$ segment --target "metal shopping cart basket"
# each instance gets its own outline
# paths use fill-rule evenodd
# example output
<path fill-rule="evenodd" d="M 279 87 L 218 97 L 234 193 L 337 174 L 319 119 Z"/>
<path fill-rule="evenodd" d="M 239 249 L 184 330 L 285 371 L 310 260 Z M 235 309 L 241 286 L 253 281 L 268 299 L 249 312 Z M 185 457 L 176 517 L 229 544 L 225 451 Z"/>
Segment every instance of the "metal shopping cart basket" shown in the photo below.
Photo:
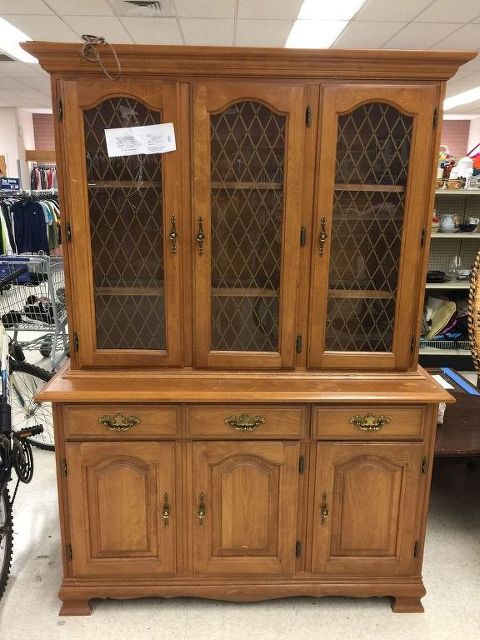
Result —
<path fill-rule="evenodd" d="M 5 328 L 13 334 L 13 340 L 17 341 L 24 350 L 39 350 L 44 357 L 50 357 L 52 371 L 56 368 L 59 362 L 68 353 L 68 336 L 66 331 L 67 319 L 65 295 L 65 284 L 63 258 L 40 254 L 0 255 L 0 280 L 15 272 L 25 265 L 28 270 L 8 285 L 0 289 L 0 315 Z M 21 331 L 25 337 L 25 341 L 18 338 Z M 30 332 L 28 336 L 24 332 Z"/>

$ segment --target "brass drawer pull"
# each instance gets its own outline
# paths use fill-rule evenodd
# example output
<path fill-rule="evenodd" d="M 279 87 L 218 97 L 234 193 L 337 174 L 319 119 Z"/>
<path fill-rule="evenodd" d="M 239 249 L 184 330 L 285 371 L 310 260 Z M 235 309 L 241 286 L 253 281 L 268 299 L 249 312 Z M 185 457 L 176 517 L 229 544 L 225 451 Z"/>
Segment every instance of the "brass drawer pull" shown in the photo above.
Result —
<path fill-rule="evenodd" d="M 265 423 L 267 419 L 266 416 L 262 416 L 247 414 L 241 414 L 239 417 L 235 416 L 230 416 L 225 419 L 225 423 L 234 428 L 241 431 L 245 432 L 249 432 L 253 431 L 258 427 Z"/>
<path fill-rule="evenodd" d="M 178 236 L 176 228 L 176 216 L 173 214 L 171 217 L 171 230 L 169 234 L 170 244 L 170 252 L 173 254 L 177 253 L 177 240 Z"/>
<path fill-rule="evenodd" d="M 205 521 L 206 516 L 206 512 L 205 497 L 204 493 L 201 493 L 199 499 L 199 504 L 198 509 L 196 513 L 196 515 L 198 519 L 198 524 L 199 526 L 203 526 Z"/>
<path fill-rule="evenodd" d="M 350 423 L 356 427 L 364 431 L 371 432 L 379 431 L 384 425 L 390 423 L 390 418 L 383 415 L 376 416 L 372 414 L 368 414 L 364 416 L 358 415 L 350 418 Z"/>
<path fill-rule="evenodd" d="M 323 493 L 322 498 L 322 502 L 320 511 L 321 517 L 321 525 L 325 525 L 326 524 L 326 520 L 329 515 L 329 512 L 327 502 L 327 497 L 326 493 Z"/>
<path fill-rule="evenodd" d="M 327 218 L 323 217 L 320 219 L 321 227 L 321 231 L 319 237 L 319 255 L 321 256 L 324 254 L 325 244 L 328 238 L 325 227 L 326 223 L 326 219 Z"/>
<path fill-rule="evenodd" d="M 196 240 L 198 247 L 198 251 L 199 255 L 203 255 L 205 250 L 205 235 L 203 225 L 203 217 L 199 216 L 201 217 L 198 217 L 198 231 L 196 236 Z"/>
<path fill-rule="evenodd" d="M 162 511 L 163 525 L 166 529 L 169 525 L 170 512 L 169 501 L 169 497 L 168 493 L 165 493 L 164 496 L 163 510 Z"/>
<path fill-rule="evenodd" d="M 119 413 L 112 417 L 106 415 L 99 418 L 98 423 L 107 426 L 110 430 L 118 432 L 128 431 L 132 427 L 140 422 L 140 418 L 135 416 L 131 416 L 127 417 Z"/>

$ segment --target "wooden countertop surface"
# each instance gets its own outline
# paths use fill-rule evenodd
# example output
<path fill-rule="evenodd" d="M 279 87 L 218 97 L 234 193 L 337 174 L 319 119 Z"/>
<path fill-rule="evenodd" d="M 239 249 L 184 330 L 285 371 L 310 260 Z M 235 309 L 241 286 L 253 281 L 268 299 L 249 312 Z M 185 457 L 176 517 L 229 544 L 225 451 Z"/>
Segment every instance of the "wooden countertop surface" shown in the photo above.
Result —
<path fill-rule="evenodd" d="M 65 403 L 122 402 L 163 402 L 167 403 L 198 402 L 264 402 L 365 403 L 395 403 L 406 404 L 454 402 L 454 398 L 434 381 L 428 373 L 420 367 L 417 371 L 388 373 L 321 371 L 270 372 L 194 371 L 190 369 L 120 370 L 71 370 L 68 362 L 41 391 L 37 396 L 39 400 Z"/>

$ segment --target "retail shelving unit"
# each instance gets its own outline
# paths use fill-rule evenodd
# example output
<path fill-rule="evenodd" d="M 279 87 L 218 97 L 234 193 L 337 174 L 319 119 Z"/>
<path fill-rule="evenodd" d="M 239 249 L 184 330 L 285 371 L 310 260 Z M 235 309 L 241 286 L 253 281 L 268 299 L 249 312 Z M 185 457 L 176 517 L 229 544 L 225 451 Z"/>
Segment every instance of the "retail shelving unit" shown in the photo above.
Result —
<path fill-rule="evenodd" d="M 439 230 L 431 235 L 429 262 L 429 269 L 447 271 L 456 256 L 460 257 L 462 267 L 470 268 L 480 247 L 480 232 L 448 232 L 444 233 Z M 473 367 L 470 361 L 470 352 L 467 340 L 441 342 L 432 340 L 421 342 L 419 353 L 421 363 L 436 366 L 456 366 L 463 369 L 468 369 Z M 480 189 L 437 189 L 435 195 L 435 210 L 439 216 L 449 213 L 459 216 L 463 219 L 470 217 L 480 218 Z M 468 280 L 458 280 L 442 283 L 426 283 L 426 296 L 432 289 L 445 292 L 463 290 L 467 293 L 470 285 Z M 432 356 L 436 360 L 429 360 Z"/>

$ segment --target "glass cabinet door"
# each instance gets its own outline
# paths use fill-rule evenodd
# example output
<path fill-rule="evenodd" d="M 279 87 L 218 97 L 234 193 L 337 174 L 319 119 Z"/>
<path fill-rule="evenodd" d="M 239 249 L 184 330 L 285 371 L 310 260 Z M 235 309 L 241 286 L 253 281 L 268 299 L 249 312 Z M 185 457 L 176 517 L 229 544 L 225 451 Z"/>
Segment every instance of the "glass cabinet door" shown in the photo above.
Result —
<path fill-rule="evenodd" d="M 74 292 L 78 299 L 76 304 L 80 363 L 90 365 L 137 365 L 180 364 L 179 291 L 180 221 L 178 217 L 177 171 L 177 152 L 131 154 L 128 149 L 120 155 L 109 155 L 106 143 L 106 129 L 125 129 L 121 143 L 128 147 L 128 135 L 134 134 L 136 128 L 176 121 L 176 91 L 174 85 L 126 82 L 112 84 L 107 82 L 90 85 L 80 82 L 71 87 L 71 100 L 76 102 L 76 110 L 71 115 L 67 107 L 68 126 L 77 127 L 84 163 L 71 169 L 69 179 L 79 186 L 69 188 L 74 198 L 71 203 L 72 249 L 75 265 Z M 81 226 L 80 219 L 84 216 L 88 218 Z M 83 282 L 78 281 L 79 273 L 84 276 Z"/>
<path fill-rule="evenodd" d="M 194 200 L 193 223 L 195 262 L 195 362 L 197 366 L 253 368 L 293 367 L 296 278 L 298 270 L 299 224 L 305 107 L 302 87 L 196 85 L 194 92 Z"/>
<path fill-rule="evenodd" d="M 312 284 L 309 364 L 314 367 L 379 368 L 383 369 L 409 368 L 410 347 L 416 321 L 412 296 L 417 294 L 422 255 L 421 238 L 431 186 L 432 105 L 435 101 L 434 89 L 429 87 L 325 87 L 323 98 L 318 190 Z"/>

